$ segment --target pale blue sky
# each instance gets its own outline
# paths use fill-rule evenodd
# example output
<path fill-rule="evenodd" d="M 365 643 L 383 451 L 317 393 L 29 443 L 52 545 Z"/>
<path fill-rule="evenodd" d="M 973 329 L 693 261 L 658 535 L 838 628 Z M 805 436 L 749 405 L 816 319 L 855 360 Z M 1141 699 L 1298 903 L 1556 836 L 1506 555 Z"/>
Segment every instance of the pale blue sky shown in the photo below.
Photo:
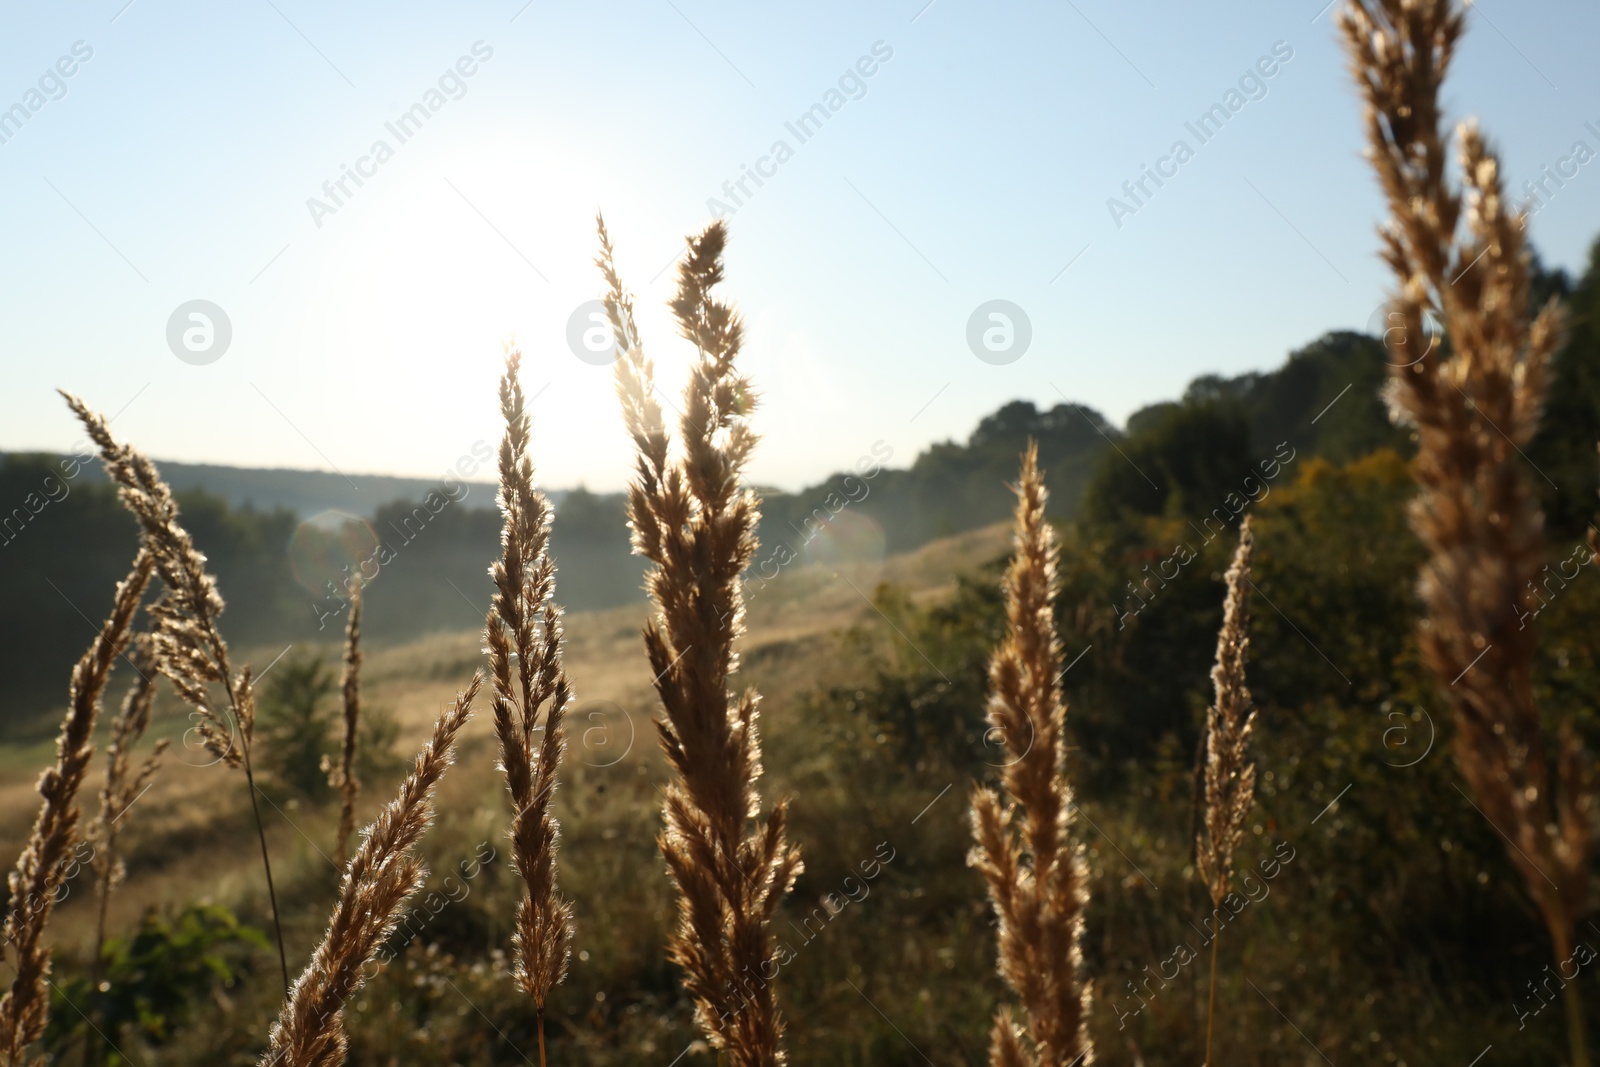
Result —
<path fill-rule="evenodd" d="M 114 0 L 9 10 L 0 43 L 0 110 L 20 102 L 79 40 L 94 52 L 0 149 L 0 449 L 67 448 L 78 437 L 53 387 L 79 390 L 152 455 L 192 461 L 434 475 L 498 431 L 493 393 L 503 337 L 523 344 L 543 481 L 618 489 L 629 468 L 607 370 L 582 363 L 566 346 L 568 316 L 597 292 L 591 215 L 604 207 L 653 352 L 673 378 L 686 354 L 659 310 L 680 236 L 709 220 L 707 201 L 782 138 L 794 151 L 733 216 L 728 292 L 748 314 L 747 368 L 765 394 L 755 478 L 791 488 L 848 465 L 882 439 L 902 465 L 931 440 L 965 437 L 980 416 L 1012 398 L 1085 401 L 1119 421 L 1138 406 L 1175 395 L 1193 375 L 1271 367 L 1327 329 L 1365 327 L 1385 289 L 1371 228 L 1381 209 L 1360 153 L 1358 112 L 1322 1 L 974 3 L 969 0 L 761 5 L 662 0 L 584 6 L 522 1 L 338 6 L 259 0 L 227 5 Z M 1448 96 L 1458 114 L 1476 113 L 1501 147 L 1514 188 L 1600 130 L 1600 8 L 1570 0 L 1486 0 L 1476 9 Z M 1586 164 L 1531 224 L 1547 261 L 1576 269 L 1600 226 L 1600 162 Z M 966 343 L 968 316 L 989 299 L 1013 301 L 1032 319 L 1032 347 L 1005 366 L 978 360 Z M 233 324 L 231 347 L 208 366 L 179 361 L 165 339 L 172 311 L 194 298 L 219 304 Z M 1294 53 L 1206 145 L 1185 130 L 1279 42 Z M 1197 151 L 1119 229 L 1106 203 L 1182 137 Z M 878 44 L 883 60 L 805 144 L 786 129 Z M 384 139 L 393 152 L 335 212 L 314 221 L 306 202 Z M 479 43 L 473 75 L 447 77 L 439 108 L 404 145 L 387 129 Z"/>

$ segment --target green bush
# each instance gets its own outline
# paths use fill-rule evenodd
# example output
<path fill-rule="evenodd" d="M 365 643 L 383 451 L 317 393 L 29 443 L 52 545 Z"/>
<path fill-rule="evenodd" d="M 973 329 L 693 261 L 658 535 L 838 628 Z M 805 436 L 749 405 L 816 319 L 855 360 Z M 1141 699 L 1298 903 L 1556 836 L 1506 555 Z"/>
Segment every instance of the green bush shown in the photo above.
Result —
<path fill-rule="evenodd" d="M 231 911 L 215 904 L 190 905 L 170 919 L 148 912 L 132 937 L 108 939 L 102 950 L 99 985 L 91 989 L 89 977 L 75 976 L 53 984 L 46 1046 L 62 1055 L 88 1042 L 90 1062 L 115 1067 L 145 1059 L 127 1059 L 120 1049 L 136 1039 L 146 1046 L 159 1047 L 169 1042 L 178 1030 L 190 1023 L 197 1008 L 252 970 L 255 952 L 270 950 L 264 932 L 239 923 Z"/>
<path fill-rule="evenodd" d="M 255 759 L 270 781 L 294 797 L 313 803 L 324 803 L 334 794 L 322 765 L 324 756 L 337 759 L 343 727 L 338 675 L 320 654 L 298 653 L 286 656 L 273 670 L 258 699 Z M 357 776 L 366 783 L 392 774 L 403 764 L 393 753 L 400 729 L 391 711 L 381 706 L 363 703 L 358 731 Z"/>

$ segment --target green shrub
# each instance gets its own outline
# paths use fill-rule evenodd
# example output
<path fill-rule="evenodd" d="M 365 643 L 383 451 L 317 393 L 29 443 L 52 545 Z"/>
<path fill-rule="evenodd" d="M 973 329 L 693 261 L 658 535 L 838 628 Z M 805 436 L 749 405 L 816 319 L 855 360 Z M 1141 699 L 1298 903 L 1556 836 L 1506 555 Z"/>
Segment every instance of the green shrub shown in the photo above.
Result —
<path fill-rule="evenodd" d="M 90 988 L 90 979 L 79 975 L 52 984 L 50 1021 L 45 1040 L 48 1047 L 63 1055 L 88 1041 L 90 1062 L 118 1067 L 129 1061 L 119 1049 L 135 1038 L 149 1046 L 162 1047 L 191 1019 L 196 1007 L 235 983 L 253 968 L 254 950 L 269 951 L 269 943 L 262 931 L 240 924 L 232 912 L 215 904 L 190 905 L 170 920 L 150 911 L 132 937 L 108 939 L 103 948 L 98 988 Z"/>

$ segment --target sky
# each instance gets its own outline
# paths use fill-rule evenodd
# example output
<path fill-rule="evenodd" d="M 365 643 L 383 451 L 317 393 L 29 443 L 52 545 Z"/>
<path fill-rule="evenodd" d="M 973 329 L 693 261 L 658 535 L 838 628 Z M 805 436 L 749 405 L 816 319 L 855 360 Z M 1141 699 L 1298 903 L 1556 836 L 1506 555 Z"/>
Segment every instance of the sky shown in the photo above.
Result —
<path fill-rule="evenodd" d="M 1330 329 L 1369 329 L 1387 289 L 1372 229 L 1382 209 L 1362 154 L 1359 111 L 1324 1 L 974 3 L 968 0 L 762 5 L 665 0 L 583 5 L 520 0 L 426 4 L 112 0 L 11 9 L 0 54 L 0 450 L 67 450 L 82 438 L 53 389 L 71 389 L 114 418 L 114 431 L 157 458 L 434 477 L 500 434 L 495 387 L 507 341 L 521 346 L 542 483 L 618 490 L 630 467 L 608 367 L 584 347 L 585 305 L 599 295 L 593 218 L 602 209 L 670 400 L 692 355 L 664 311 L 683 237 L 722 215 L 732 229 L 725 293 L 748 319 L 744 366 L 762 395 L 753 481 L 795 489 L 885 447 L 901 467 L 932 441 L 966 438 L 980 417 L 1012 399 L 1083 402 L 1119 423 L 1143 405 L 1176 396 L 1195 375 L 1267 369 Z M 1452 117 L 1477 114 L 1500 149 L 1514 191 L 1546 166 L 1577 170 L 1530 222 L 1546 264 L 1580 271 L 1600 227 L 1600 162 L 1570 163 L 1575 141 L 1600 152 L 1600 6 L 1572 0 L 1482 0 L 1446 91 Z M 1238 107 L 1203 140 L 1190 127 L 1217 103 Z"/>

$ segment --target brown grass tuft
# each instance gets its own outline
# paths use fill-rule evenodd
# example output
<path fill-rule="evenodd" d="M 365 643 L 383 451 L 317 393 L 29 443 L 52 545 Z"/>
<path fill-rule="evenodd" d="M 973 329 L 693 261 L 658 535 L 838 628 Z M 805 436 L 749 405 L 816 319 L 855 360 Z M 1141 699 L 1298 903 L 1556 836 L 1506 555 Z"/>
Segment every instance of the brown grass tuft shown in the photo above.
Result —
<path fill-rule="evenodd" d="M 1561 333 L 1562 313 L 1555 300 L 1531 317 L 1526 218 L 1505 201 L 1498 159 L 1472 121 L 1456 132 L 1460 185 L 1450 179 L 1439 92 L 1464 26 L 1464 12 L 1451 0 L 1355 0 L 1340 17 L 1355 80 L 1364 100 L 1369 153 L 1389 204 L 1390 218 L 1380 230 L 1384 257 L 1399 284 L 1391 305 L 1407 337 L 1422 340 L 1427 309 L 1441 315 L 1450 350 L 1416 354 L 1416 362 L 1391 373 L 1391 401 L 1398 417 L 1415 428 L 1419 449 L 1411 468 L 1421 491 L 1412 508 L 1412 524 L 1429 553 L 1419 584 L 1426 613 L 1419 644 L 1454 711 L 1457 762 L 1481 810 L 1510 845 L 1509 854 L 1545 922 L 1558 959 L 1568 958 L 1575 921 L 1590 904 L 1596 830 L 1590 758 L 1566 723 L 1556 742 L 1558 774 L 1552 775 L 1532 683 L 1537 631 L 1519 625 L 1525 596 L 1543 561 L 1543 519 L 1522 468 L 1521 451 L 1538 429 L 1549 360 Z M 1573 1061 L 1586 1064 L 1580 1008 L 1568 984 Z"/>
<path fill-rule="evenodd" d="M 225 605 L 213 578 L 205 569 L 206 561 L 180 523 L 177 502 L 153 463 L 138 451 L 115 440 L 106 421 L 74 395 L 60 393 L 83 424 L 123 502 L 140 523 L 143 544 L 166 588 L 147 611 L 156 622 L 151 644 L 161 671 L 197 713 L 196 728 L 206 748 L 229 766 L 243 767 L 260 845 L 284 984 L 287 992 L 289 978 L 281 924 L 250 757 L 255 705 L 250 667 L 234 672 L 217 621 Z M 220 711 L 213 707 L 207 688 L 213 683 L 224 687 L 229 707 Z"/>
<path fill-rule="evenodd" d="M 514 861 L 527 889 L 519 905 L 513 942 L 515 979 L 537 1006 L 541 1062 L 544 1054 L 543 1019 L 550 991 L 566 976 L 574 930 L 571 905 L 558 892 L 555 869 L 560 827 L 550 809 L 565 744 L 561 723 L 572 692 L 562 666 L 562 614 L 554 599 L 555 567 L 548 553 L 552 510 L 543 494 L 537 491 L 529 452 L 530 422 L 519 378 L 520 353 L 511 351 L 500 384 L 500 401 L 507 428 L 499 449 L 499 505 L 503 515 L 502 556 L 490 570 L 496 589 L 486 627 L 494 696 L 494 723 L 514 812 L 511 833 Z"/>
<path fill-rule="evenodd" d="M 1220 907 L 1232 881 L 1234 857 L 1254 800 L 1255 766 L 1247 760 L 1247 746 L 1257 717 L 1244 675 L 1249 642 L 1248 588 L 1250 584 L 1253 542 L 1249 516 L 1241 524 L 1238 547 L 1226 576 L 1226 592 L 1223 623 L 1218 635 L 1216 662 L 1212 674 L 1216 700 L 1208 710 L 1205 739 L 1204 792 L 1204 819 L 1196 838 L 1197 867 L 1215 908 Z M 1211 1063 L 1212 1023 L 1215 1013 L 1217 934 L 1212 935 L 1212 955 L 1207 1030 L 1207 1063 Z"/>
<path fill-rule="evenodd" d="M 199 711 L 198 730 L 209 750 L 232 766 L 239 766 L 244 756 L 232 738 L 236 728 L 246 745 L 253 734 L 254 706 L 243 678 L 230 672 L 228 649 L 215 624 L 225 606 L 214 579 L 205 569 L 205 559 L 178 520 L 178 504 L 153 463 L 132 447 L 117 443 L 103 418 L 89 409 L 78 397 L 61 394 L 84 425 L 124 503 L 140 523 L 144 543 L 152 555 L 166 589 L 149 611 L 157 623 L 153 640 L 158 662 L 184 699 Z M 227 688 L 234 721 L 212 706 L 205 687 L 212 681 Z"/>
<path fill-rule="evenodd" d="M 1197 867 L 1215 905 L 1220 904 L 1231 882 L 1234 856 L 1254 799 L 1255 767 L 1247 761 L 1247 746 L 1257 716 L 1245 678 L 1249 619 L 1248 588 L 1251 576 L 1253 541 L 1249 517 L 1241 525 L 1239 543 L 1227 576 L 1223 626 L 1219 630 L 1216 660 L 1212 675 L 1216 699 L 1207 714 L 1204 790 L 1205 799 L 1203 833 L 1197 841 Z"/>
<path fill-rule="evenodd" d="M 762 970 L 774 956 L 768 923 L 801 869 L 799 851 L 785 842 L 786 805 L 780 802 L 760 826 L 758 695 L 750 688 L 735 696 L 727 685 L 738 664 L 735 642 L 743 630 L 742 574 L 755 552 L 756 498 L 742 483 L 742 472 L 757 439 L 747 419 L 756 402 L 749 381 L 734 369 L 741 342 L 741 321 L 733 308 L 710 295 L 722 277 L 726 229 L 719 221 L 689 240 L 671 306 L 683 335 L 697 345 L 679 424 L 683 455 L 669 460 L 670 439 L 655 397 L 653 365 L 640 346 L 630 298 L 620 283 L 603 221 L 599 221 L 600 268 L 607 284 L 606 303 L 619 348 L 617 388 L 638 459 L 628 501 L 635 551 L 655 564 L 646 582 L 657 613 L 644 629 L 645 646 L 666 719 L 656 723 L 666 757 L 679 776 L 665 788 L 662 852 L 680 896 L 679 925 L 671 941 L 671 957 L 684 968 L 699 1027 L 736 1067 L 774 1067 L 785 1062 L 782 1019 L 773 985 Z"/>
<path fill-rule="evenodd" d="M 1048 496 L 1032 441 L 1022 461 L 1015 514 L 1015 555 L 1004 581 L 1008 632 L 990 662 L 989 723 L 1004 743 L 1009 758 L 1001 773 L 1005 799 L 991 787 L 976 787 L 971 800 L 975 845 L 968 860 L 985 878 L 998 923 L 998 971 L 1022 1002 L 1020 1022 L 1009 1005 L 999 1010 L 993 1027 L 989 1062 L 996 1067 L 1061 1067 L 1092 1064 L 1094 1053 L 1087 1026 L 1092 991 L 1084 978 L 1080 942 L 1088 897 L 1087 874 L 1080 846 L 1072 840 L 1073 795 L 1065 773 L 1065 707 L 1058 684 L 1060 652 L 1053 613 L 1057 590 L 1057 545 L 1045 513 Z"/>
<path fill-rule="evenodd" d="M 433 821 L 433 790 L 451 762 L 455 738 L 469 717 L 482 677 L 476 674 L 467 688 L 437 719 L 432 736 L 416 758 L 412 770 L 395 797 L 363 832 L 363 841 L 346 868 L 327 931 L 287 999 L 260 1063 L 267 1067 L 339 1067 L 346 1061 L 343 1007 L 369 976 L 364 972 L 396 925 L 405 902 L 424 884 L 427 869 L 412 849 Z"/>
<path fill-rule="evenodd" d="M 76 801 L 94 750 L 93 735 L 103 693 L 115 661 L 127 648 L 134 619 L 155 565 L 151 552 L 141 548 L 128 577 L 118 585 L 111 614 L 72 671 L 68 707 L 58 740 L 56 762 L 38 780 L 42 803 L 32 831 L 9 879 L 10 902 L 4 923 L 0 959 L 5 959 L 7 946 L 14 951 L 16 972 L 8 992 L 0 999 L 0 1062 L 20 1065 L 25 1049 L 43 1034 L 48 1016 L 51 954 L 43 936 L 63 881 L 66 861 L 76 842 L 81 812 Z"/>

